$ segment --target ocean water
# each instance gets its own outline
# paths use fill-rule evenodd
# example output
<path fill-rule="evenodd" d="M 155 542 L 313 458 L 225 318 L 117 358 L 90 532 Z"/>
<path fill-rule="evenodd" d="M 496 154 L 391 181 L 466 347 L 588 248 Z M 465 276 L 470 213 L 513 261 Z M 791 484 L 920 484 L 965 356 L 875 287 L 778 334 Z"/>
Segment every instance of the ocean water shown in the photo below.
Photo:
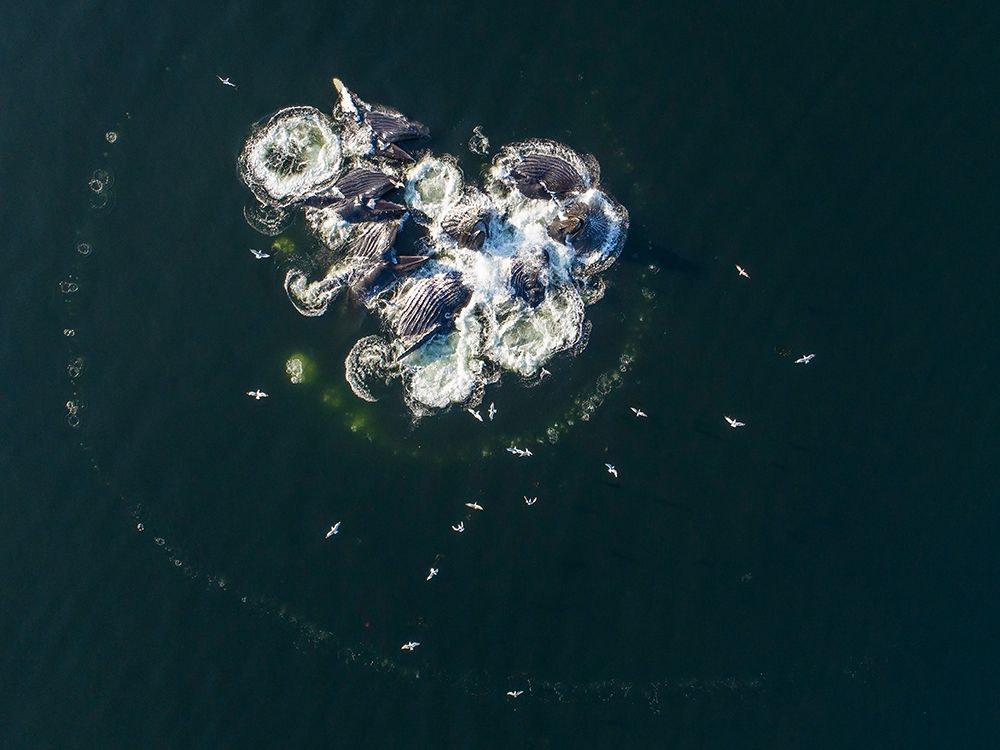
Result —
<path fill-rule="evenodd" d="M 6 8 L 0 172 L 6 233 L 0 319 L 3 500 L 0 504 L 0 746 L 13 748 L 202 747 L 991 747 L 1000 736 L 997 632 L 996 323 L 997 10 L 993 6 L 821 8 L 570 4 L 409 5 L 252 4 L 149 6 L 116 3 Z M 466 145 L 478 125 L 495 150 L 521 138 L 554 138 L 600 159 L 603 185 L 630 210 L 629 239 L 594 307 L 586 349 L 551 362 L 552 376 L 529 387 L 508 373 L 485 393 L 498 418 L 482 425 L 459 409 L 414 422 L 397 386 L 372 405 L 355 398 L 343 375 L 352 343 L 378 330 L 374 318 L 340 300 L 318 319 L 300 316 L 285 297 L 281 267 L 247 252 L 267 241 L 247 226 L 236 158 L 252 124 L 285 105 L 333 106 L 332 77 L 429 125 L 434 150 L 455 154 L 470 179 L 485 163 Z M 307 383 L 289 383 L 288 359 L 307 362 Z M 533 449 L 529 459 L 503 451 L 511 442 Z M 260 386 L 271 397 L 256 403 L 243 394 Z"/>

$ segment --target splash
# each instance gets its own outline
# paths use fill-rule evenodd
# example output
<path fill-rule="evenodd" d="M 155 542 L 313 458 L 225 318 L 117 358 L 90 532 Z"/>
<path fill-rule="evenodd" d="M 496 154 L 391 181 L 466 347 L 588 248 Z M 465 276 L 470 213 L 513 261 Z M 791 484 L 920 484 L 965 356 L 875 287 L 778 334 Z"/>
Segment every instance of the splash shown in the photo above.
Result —
<path fill-rule="evenodd" d="M 405 401 L 413 415 L 427 416 L 457 405 L 478 406 L 488 385 L 499 382 L 505 371 L 529 384 L 539 379 L 553 357 L 578 353 L 587 343 L 586 308 L 603 297 L 603 273 L 611 267 L 626 242 L 628 211 L 601 187 L 598 160 L 555 141 L 533 139 L 503 146 L 484 173 L 482 185 L 470 184 L 454 157 L 418 148 L 428 137 L 427 128 L 390 108 L 367 103 L 334 78 L 337 97 L 330 116 L 307 105 L 280 110 L 252 129 L 239 159 L 240 175 L 256 199 L 244 211 L 249 225 L 267 235 L 279 234 L 299 215 L 314 240 L 312 249 L 283 258 L 285 291 L 296 310 L 309 318 L 323 315 L 335 299 L 345 294 L 378 317 L 384 332 L 359 339 L 345 360 L 345 376 L 357 398 L 377 401 L 395 381 L 402 384 Z M 409 256 L 396 252 L 397 234 L 409 221 L 416 225 L 420 236 Z M 477 126 L 473 151 L 485 154 L 489 143 Z"/>

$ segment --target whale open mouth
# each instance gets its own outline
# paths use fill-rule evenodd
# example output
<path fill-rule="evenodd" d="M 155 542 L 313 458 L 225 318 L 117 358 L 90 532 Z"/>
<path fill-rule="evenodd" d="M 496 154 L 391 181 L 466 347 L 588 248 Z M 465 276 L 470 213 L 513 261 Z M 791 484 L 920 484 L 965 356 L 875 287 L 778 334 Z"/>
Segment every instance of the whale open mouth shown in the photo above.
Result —
<path fill-rule="evenodd" d="M 344 291 L 380 318 L 383 333 L 358 340 L 345 360 L 346 377 L 357 397 L 371 401 L 391 381 L 402 382 L 406 403 L 416 416 L 431 414 L 456 404 L 477 405 L 487 385 L 499 381 L 505 371 L 533 381 L 557 354 L 581 350 L 586 342 L 586 306 L 599 300 L 604 286 L 600 276 L 619 256 L 628 232 L 628 211 L 601 187 L 598 160 L 555 141 L 534 139 L 503 146 L 497 153 L 479 185 L 469 184 L 454 157 L 424 150 L 428 129 L 391 108 L 365 102 L 335 79 L 337 97 L 331 115 L 306 105 L 281 109 L 254 127 L 239 156 L 240 175 L 257 200 L 245 213 L 251 226 L 272 235 L 300 212 L 317 245 L 311 252 L 286 258 L 285 288 L 294 307 L 305 316 L 321 316 Z M 422 234 L 415 248 L 396 255 L 397 232 L 411 220 Z"/>

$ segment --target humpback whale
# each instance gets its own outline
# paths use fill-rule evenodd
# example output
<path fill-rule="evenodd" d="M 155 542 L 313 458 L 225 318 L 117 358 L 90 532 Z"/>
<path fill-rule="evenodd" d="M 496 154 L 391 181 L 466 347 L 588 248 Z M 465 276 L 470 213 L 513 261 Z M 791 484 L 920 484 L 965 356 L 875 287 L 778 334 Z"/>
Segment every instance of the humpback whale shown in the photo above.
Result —
<path fill-rule="evenodd" d="M 547 249 L 539 248 L 529 256 L 516 258 L 511 266 L 510 277 L 510 283 L 515 295 L 522 299 L 532 308 L 536 308 L 544 299 L 547 282 L 549 257 Z"/>
<path fill-rule="evenodd" d="M 420 279 L 404 290 L 399 313 L 393 324 L 395 334 L 400 339 L 403 349 L 398 360 L 420 347 L 436 334 L 448 329 L 453 323 L 454 319 L 470 300 L 472 292 L 463 282 L 460 273 L 448 272 Z"/>
<path fill-rule="evenodd" d="M 528 198 L 545 199 L 552 197 L 560 198 L 581 192 L 585 187 L 582 177 L 570 164 L 557 156 L 536 154 L 526 155 L 512 170 L 511 174 L 519 191 Z"/>
<path fill-rule="evenodd" d="M 413 161 L 413 157 L 401 144 L 409 144 L 429 138 L 429 130 L 423 124 L 409 119 L 397 110 L 381 105 L 367 103 L 346 87 L 339 78 L 334 78 L 332 82 L 339 95 L 335 115 L 339 115 L 352 130 L 351 137 L 363 142 L 367 147 L 367 155 L 374 155 L 402 161 Z"/>
<path fill-rule="evenodd" d="M 481 251 L 488 237 L 489 225 L 489 212 L 476 206 L 460 204 L 447 213 L 441 220 L 442 231 L 457 241 L 459 246 Z"/>
<path fill-rule="evenodd" d="M 362 304 L 367 306 L 377 297 L 387 290 L 400 279 L 402 274 L 414 272 L 430 259 L 426 256 L 399 256 L 395 263 L 387 260 L 377 263 L 351 283 L 351 290 Z"/>

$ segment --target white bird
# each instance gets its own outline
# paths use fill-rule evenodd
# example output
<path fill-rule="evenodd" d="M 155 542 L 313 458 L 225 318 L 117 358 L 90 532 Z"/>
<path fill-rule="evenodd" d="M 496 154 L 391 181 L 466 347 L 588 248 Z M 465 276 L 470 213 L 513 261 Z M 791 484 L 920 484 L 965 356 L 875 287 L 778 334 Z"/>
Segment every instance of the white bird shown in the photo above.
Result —
<path fill-rule="evenodd" d="M 265 252 L 265 251 L 254 248 L 250 248 L 250 251 L 256 259 L 265 259 L 271 257 L 269 253 Z"/>
<path fill-rule="evenodd" d="M 611 464 L 607 463 L 605 465 L 609 474 L 616 478 L 618 477 L 618 472 L 615 466 Z"/>
<path fill-rule="evenodd" d="M 724 416 L 725 419 L 731 428 L 737 428 L 746 426 L 746 423 L 737 420 L 728 416 Z"/>
<path fill-rule="evenodd" d="M 489 420 L 492 422 L 497 412 L 497 411 L 493 402 L 491 402 L 489 406 L 488 413 Z"/>
<path fill-rule="evenodd" d="M 649 416 L 640 409 L 635 407 L 630 407 L 630 410 L 634 413 L 637 418 L 644 418 Z"/>
<path fill-rule="evenodd" d="M 401 650 L 408 651 L 413 651 L 416 647 L 420 645 L 420 642 L 410 642 L 405 643 L 401 646 Z"/>
<path fill-rule="evenodd" d="M 439 569 L 431 567 L 425 581 L 430 581 L 434 576 L 438 575 Z"/>
<path fill-rule="evenodd" d="M 540 371 L 540 375 L 539 380 L 543 379 L 547 376 L 551 375 L 551 372 L 546 369 L 543 367 Z"/>
<path fill-rule="evenodd" d="M 484 510 L 483 506 L 482 506 L 477 502 L 466 502 L 465 505 L 467 507 L 474 510 L 480 511 Z"/>
<path fill-rule="evenodd" d="M 512 691 L 507 691 L 506 696 L 512 699 L 516 699 L 525 692 L 522 690 L 514 690 Z"/>
<path fill-rule="evenodd" d="M 237 85 L 231 82 L 230 78 L 228 77 L 223 78 L 223 77 L 217 75 L 218 80 L 224 85 L 232 87 L 237 89 Z"/>
<path fill-rule="evenodd" d="M 465 529 L 464 522 L 460 522 L 456 525 L 451 526 L 452 530 L 458 533 L 463 533 Z"/>
<path fill-rule="evenodd" d="M 805 354 L 795 361 L 796 364 L 808 364 L 815 356 L 815 354 Z"/>
<path fill-rule="evenodd" d="M 482 416 L 475 410 L 471 408 L 467 408 L 466 411 L 470 414 L 477 420 L 480 422 L 484 422 Z"/>
<path fill-rule="evenodd" d="M 736 268 L 738 272 L 739 276 L 744 277 L 750 280 L 750 276 L 744 268 L 738 264 L 736 264 Z"/>
<path fill-rule="evenodd" d="M 252 397 L 256 400 L 260 400 L 268 397 L 268 394 L 258 389 L 254 391 L 248 391 L 246 395 Z"/>
<path fill-rule="evenodd" d="M 537 502 L 538 498 L 537 496 L 529 499 L 527 496 L 523 496 L 525 502 L 527 506 L 531 506 L 535 504 Z"/>
<path fill-rule="evenodd" d="M 325 535 L 325 539 L 329 539 L 330 537 L 339 533 L 340 527 L 342 522 L 338 521 L 337 523 L 333 525 Z"/>

